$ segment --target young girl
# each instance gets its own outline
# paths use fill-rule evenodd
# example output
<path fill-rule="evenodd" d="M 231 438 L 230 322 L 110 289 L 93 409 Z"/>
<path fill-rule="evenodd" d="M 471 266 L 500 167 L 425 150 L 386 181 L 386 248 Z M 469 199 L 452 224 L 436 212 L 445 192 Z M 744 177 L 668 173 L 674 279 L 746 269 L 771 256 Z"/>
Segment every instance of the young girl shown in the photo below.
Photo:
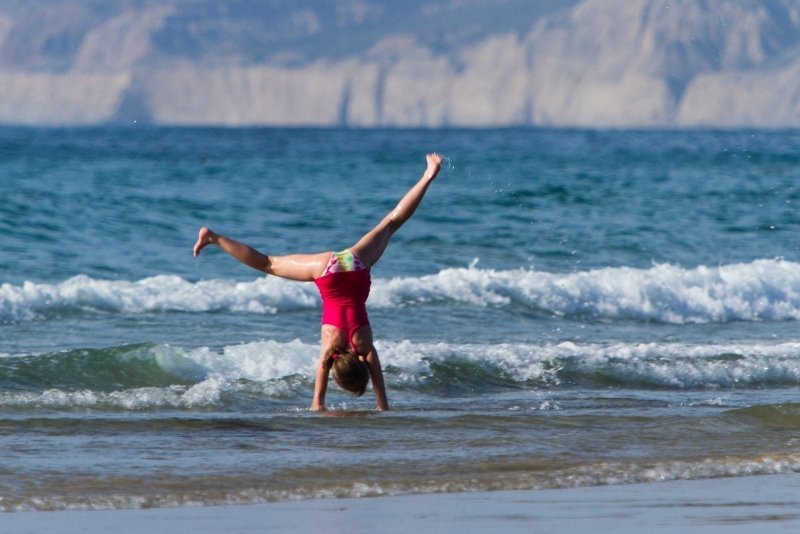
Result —
<path fill-rule="evenodd" d="M 365 305 L 370 289 L 370 270 L 380 258 L 393 235 L 414 213 L 428 188 L 439 172 L 442 160 L 440 155 L 433 153 L 426 156 L 427 168 L 419 180 L 382 221 L 350 248 L 337 252 L 330 251 L 313 254 L 295 254 L 283 256 L 268 256 L 247 245 L 216 233 L 206 227 L 201 228 L 193 252 L 196 257 L 206 245 L 214 244 L 244 264 L 268 274 L 299 281 L 313 281 L 318 287 L 323 303 L 321 337 L 321 350 L 316 370 L 314 394 L 311 409 L 324 411 L 328 377 L 331 368 L 338 385 L 356 396 L 361 396 L 371 378 L 378 410 L 389 409 L 380 360 L 373 343 L 373 335 L 368 319 Z"/>

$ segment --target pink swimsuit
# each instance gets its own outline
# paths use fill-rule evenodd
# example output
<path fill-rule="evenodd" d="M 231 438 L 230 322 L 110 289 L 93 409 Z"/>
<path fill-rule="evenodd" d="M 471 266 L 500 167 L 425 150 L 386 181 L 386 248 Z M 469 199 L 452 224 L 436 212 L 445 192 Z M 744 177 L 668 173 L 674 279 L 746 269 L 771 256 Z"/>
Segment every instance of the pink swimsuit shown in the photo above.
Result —
<path fill-rule="evenodd" d="M 366 301 L 369 295 L 371 282 L 369 269 L 348 250 L 333 254 L 322 276 L 314 280 L 319 290 L 322 300 L 322 324 L 336 327 L 348 336 L 348 341 L 352 344 L 352 337 L 356 330 L 369 324 L 366 308 Z"/>

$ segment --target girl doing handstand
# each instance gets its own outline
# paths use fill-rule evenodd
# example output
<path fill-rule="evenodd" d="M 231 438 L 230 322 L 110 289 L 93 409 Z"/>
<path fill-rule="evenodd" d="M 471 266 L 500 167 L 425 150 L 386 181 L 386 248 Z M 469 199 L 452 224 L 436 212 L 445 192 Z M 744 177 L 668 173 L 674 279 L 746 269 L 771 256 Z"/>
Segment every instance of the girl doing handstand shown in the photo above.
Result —
<path fill-rule="evenodd" d="M 249 246 L 214 232 L 206 227 L 201 228 L 193 252 L 196 257 L 204 247 L 213 243 L 244 264 L 268 274 L 296 281 L 313 281 L 318 287 L 322 300 L 321 350 L 316 368 L 314 393 L 311 408 L 319 411 L 324 410 L 328 378 L 331 368 L 338 385 L 356 396 L 361 396 L 371 378 L 378 410 L 385 410 L 389 408 L 381 365 L 374 343 L 365 305 L 370 289 L 370 270 L 377 263 L 395 232 L 412 216 L 440 169 L 442 160 L 440 155 L 432 153 L 426 156 L 427 168 L 420 179 L 376 226 L 352 246 L 339 252 L 331 251 L 312 254 L 296 254 L 280 256 L 266 255 Z"/>

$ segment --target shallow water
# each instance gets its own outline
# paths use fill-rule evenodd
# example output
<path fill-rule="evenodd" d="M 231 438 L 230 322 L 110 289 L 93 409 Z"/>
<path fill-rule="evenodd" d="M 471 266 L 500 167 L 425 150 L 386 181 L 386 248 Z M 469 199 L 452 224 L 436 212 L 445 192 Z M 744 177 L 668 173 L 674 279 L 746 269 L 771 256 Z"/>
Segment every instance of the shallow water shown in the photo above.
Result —
<path fill-rule="evenodd" d="M 800 335 L 800 261 L 796 204 L 800 138 L 796 131 L 656 132 L 539 130 L 534 129 L 413 131 L 122 128 L 47 130 L 0 128 L 0 226 L 5 242 L 0 258 L 0 447 L 0 506 L 7 510 L 152 506 L 246 502 L 308 497 L 575 486 L 790 472 L 800 470 Z M 374 272 L 369 306 L 393 411 L 375 414 L 371 395 L 351 400 L 331 385 L 326 416 L 309 412 L 319 328 L 319 300 L 315 286 L 262 277 L 214 249 L 192 258 L 196 229 L 204 223 L 269 253 L 312 252 L 349 246 L 388 211 L 424 169 L 425 151 L 444 152 L 447 164 L 413 219 L 399 232 Z"/>

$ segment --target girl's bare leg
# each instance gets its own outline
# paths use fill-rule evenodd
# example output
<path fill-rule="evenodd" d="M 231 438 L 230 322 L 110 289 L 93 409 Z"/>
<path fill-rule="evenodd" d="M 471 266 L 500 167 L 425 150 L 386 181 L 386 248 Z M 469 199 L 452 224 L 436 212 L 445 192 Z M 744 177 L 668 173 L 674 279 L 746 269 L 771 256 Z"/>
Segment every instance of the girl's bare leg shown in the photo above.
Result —
<path fill-rule="evenodd" d="M 255 269 L 271 275 L 298 281 L 310 281 L 321 275 L 330 257 L 330 251 L 316 254 L 297 254 L 282 256 L 268 256 L 247 245 L 216 233 L 204 226 L 199 231 L 197 240 L 193 248 L 194 256 L 198 256 L 201 250 L 211 244 L 217 245 L 223 250 L 241 262 Z"/>
<path fill-rule="evenodd" d="M 370 266 L 374 265 L 380 258 L 387 246 L 392 236 L 415 212 L 430 185 L 436 177 L 441 167 L 442 158 L 439 154 L 431 153 L 426 156 L 427 168 L 420 179 L 404 196 L 393 210 L 384 217 L 382 221 L 351 248 L 352 253 Z"/>

